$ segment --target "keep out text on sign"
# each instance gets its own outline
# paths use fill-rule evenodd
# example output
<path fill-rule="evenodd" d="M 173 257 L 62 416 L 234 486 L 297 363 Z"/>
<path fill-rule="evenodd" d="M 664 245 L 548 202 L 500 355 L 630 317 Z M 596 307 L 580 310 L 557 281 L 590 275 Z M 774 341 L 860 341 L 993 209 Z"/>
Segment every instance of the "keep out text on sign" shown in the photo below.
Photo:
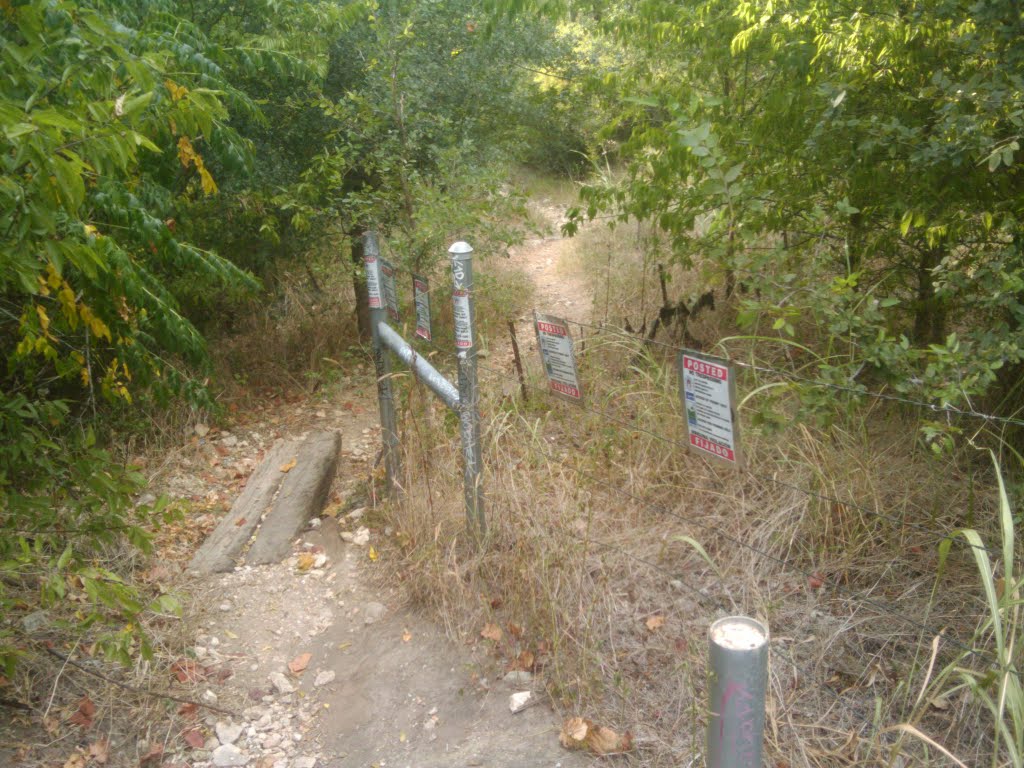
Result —
<path fill-rule="evenodd" d="M 738 425 L 735 414 L 736 401 L 734 372 L 729 361 L 685 350 L 679 353 L 680 394 L 684 412 L 688 444 L 693 448 L 715 459 L 736 467 L 741 463 L 739 447 Z"/>
<path fill-rule="evenodd" d="M 549 315 L 535 313 L 535 328 L 540 352 L 550 390 L 574 402 L 581 402 L 582 397 L 575 360 L 573 344 L 567 323 L 562 319 Z"/>

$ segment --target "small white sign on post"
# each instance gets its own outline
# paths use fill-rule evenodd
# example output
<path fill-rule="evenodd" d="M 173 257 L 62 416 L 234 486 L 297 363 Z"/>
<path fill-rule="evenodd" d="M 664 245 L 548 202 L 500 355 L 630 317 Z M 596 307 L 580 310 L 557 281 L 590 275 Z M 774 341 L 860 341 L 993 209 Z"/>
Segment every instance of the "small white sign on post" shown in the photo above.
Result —
<path fill-rule="evenodd" d="M 416 316 L 416 325 L 415 334 L 429 342 L 432 338 L 431 313 L 430 307 L 429 284 L 427 278 L 413 274 L 414 304 Z"/>
<path fill-rule="evenodd" d="M 385 304 L 389 318 L 394 322 L 398 322 L 400 318 L 397 291 L 395 283 L 395 268 L 391 263 L 382 258 L 379 260 L 380 268 L 380 279 L 382 287 Z"/>
<path fill-rule="evenodd" d="M 374 309 L 379 309 L 383 307 L 380 283 L 379 264 L 377 257 L 370 254 L 364 255 L 364 263 L 368 297 L 369 308 Z"/>
<path fill-rule="evenodd" d="M 738 423 L 735 410 L 736 396 L 734 370 L 728 361 L 687 350 L 680 352 L 678 359 L 680 378 L 680 395 L 685 414 L 687 441 L 690 447 L 731 466 L 739 466 L 741 462 Z"/>
<path fill-rule="evenodd" d="M 578 403 L 582 401 L 582 393 L 580 388 L 572 340 L 567 323 L 561 318 L 535 312 L 535 328 L 540 352 L 545 371 L 551 390 L 569 400 Z"/>
<path fill-rule="evenodd" d="M 473 347 L 473 339 L 470 312 L 469 292 L 462 288 L 455 288 L 452 293 L 455 331 L 454 335 L 457 349 L 467 350 Z"/>

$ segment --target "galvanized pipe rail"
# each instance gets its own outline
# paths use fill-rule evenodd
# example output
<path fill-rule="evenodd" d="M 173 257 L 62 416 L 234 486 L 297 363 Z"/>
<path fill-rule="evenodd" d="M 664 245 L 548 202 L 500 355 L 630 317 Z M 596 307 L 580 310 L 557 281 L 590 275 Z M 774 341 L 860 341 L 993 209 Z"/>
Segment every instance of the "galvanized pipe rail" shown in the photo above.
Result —
<path fill-rule="evenodd" d="M 391 378 L 390 351 L 409 366 L 417 377 L 443 402 L 459 416 L 464 466 L 464 490 L 468 528 L 472 535 L 482 538 L 486 533 L 483 501 L 479 404 L 474 325 L 475 319 L 471 255 L 473 250 L 466 242 L 456 242 L 449 250 L 452 262 L 454 318 L 458 365 L 458 387 L 454 385 L 413 349 L 411 345 L 387 323 L 387 312 L 380 269 L 380 252 L 376 232 L 368 231 L 364 236 L 364 257 L 382 434 L 386 480 L 389 493 L 394 496 L 400 489 L 401 462 Z"/>

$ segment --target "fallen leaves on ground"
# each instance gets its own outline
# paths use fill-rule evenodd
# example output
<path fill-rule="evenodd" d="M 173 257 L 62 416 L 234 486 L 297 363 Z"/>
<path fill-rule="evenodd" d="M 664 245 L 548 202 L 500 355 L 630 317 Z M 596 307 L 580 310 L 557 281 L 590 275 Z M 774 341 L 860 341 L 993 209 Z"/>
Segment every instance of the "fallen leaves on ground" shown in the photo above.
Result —
<path fill-rule="evenodd" d="M 64 764 L 63 768 L 83 768 L 86 764 L 86 757 L 81 751 L 77 751 L 71 755 Z"/>
<path fill-rule="evenodd" d="M 665 623 L 666 619 L 664 615 L 656 614 L 648 617 L 645 623 L 649 631 L 653 632 L 662 627 Z"/>
<path fill-rule="evenodd" d="M 378 551 L 372 546 L 370 546 L 368 552 L 368 556 L 371 561 L 376 562 L 379 558 Z"/>
<path fill-rule="evenodd" d="M 515 669 L 525 671 L 533 671 L 535 664 L 535 657 L 534 653 L 528 650 L 525 650 L 519 654 L 512 668 Z"/>
<path fill-rule="evenodd" d="M 503 634 L 501 627 L 493 623 L 486 623 L 480 633 L 481 637 L 497 642 L 501 641 Z"/>
<path fill-rule="evenodd" d="M 407 629 L 403 630 L 402 641 L 406 643 L 410 642 L 412 638 L 412 633 Z"/>
<path fill-rule="evenodd" d="M 73 724 L 79 725 L 84 729 L 90 728 L 93 724 L 93 718 L 96 712 L 96 707 L 87 694 L 79 701 L 77 711 L 69 718 L 69 722 Z"/>
<path fill-rule="evenodd" d="M 100 764 L 105 764 L 109 757 L 109 741 L 106 739 L 100 739 L 89 746 L 88 756 L 90 760 Z"/>
<path fill-rule="evenodd" d="M 282 473 L 287 473 L 291 471 L 297 464 L 297 458 L 292 458 L 290 461 L 280 466 L 279 469 Z"/>
<path fill-rule="evenodd" d="M 297 676 L 302 674 L 306 669 L 312 657 L 311 653 L 306 653 L 301 654 L 288 663 L 288 669 L 292 674 Z"/>
<path fill-rule="evenodd" d="M 563 724 L 559 738 L 561 745 L 568 749 L 587 749 L 598 755 L 628 752 L 632 747 L 632 736 L 628 731 L 621 735 L 609 728 L 597 725 L 584 718 L 574 717 L 566 720 Z"/>
<path fill-rule="evenodd" d="M 206 676 L 205 671 L 197 662 L 189 659 L 180 659 L 171 665 L 171 671 L 180 683 L 190 683 L 204 680 Z"/>
<path fill-rule="evenodd" d="M 183 733 L 183 738 L 187 745 L 193 749 L 201 749 L 205 744 L 205 738 L 199 728 L 193 728 Z"/>
<path fill-rule="evenodd" d="M 297 562 L 297 566 L 300 571 L 308 571 L 315 565 L 316 556 L 310 552 L 303 552 L 298 557 Z"/>
<path fill-rule="evenodd" d="M 155 743 L 150 748 L 139 760 L 139 764 L 140 768 L 155 768 L 161 764 L 164 751 L 163 745 L 159 743 Z"/>

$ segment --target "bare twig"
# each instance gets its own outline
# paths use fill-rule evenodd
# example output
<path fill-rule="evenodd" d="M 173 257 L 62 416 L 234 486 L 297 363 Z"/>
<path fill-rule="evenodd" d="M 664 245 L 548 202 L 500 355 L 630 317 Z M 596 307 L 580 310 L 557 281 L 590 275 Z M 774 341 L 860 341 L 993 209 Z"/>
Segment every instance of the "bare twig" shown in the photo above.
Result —
<path fill-rule="evenodd" d="M 189 704 L 222 714 L 238 717 L 236 712 L 199 701 L 176 696 L 167 692 L 159 691 L 149 691 L 121 682 L 101 673 L 91 669 L 51 648 L 45 647 L 46 652 L 65 663 L 72 666 L 86 674 L 97 678 L 121 688 L 138 694 L 154 698 L 161 698 L 183 704 Z"/>

